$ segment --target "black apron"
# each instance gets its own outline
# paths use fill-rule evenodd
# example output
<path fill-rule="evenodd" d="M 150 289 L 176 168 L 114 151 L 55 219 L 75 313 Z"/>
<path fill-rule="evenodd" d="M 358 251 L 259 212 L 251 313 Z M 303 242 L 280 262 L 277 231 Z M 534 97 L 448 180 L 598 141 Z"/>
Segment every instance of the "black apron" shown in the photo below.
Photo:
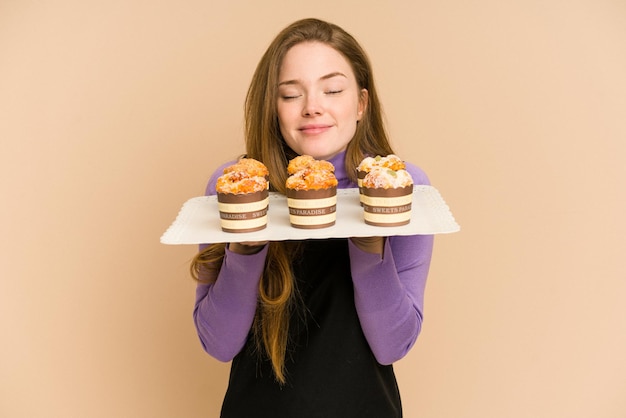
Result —
<path fill-rule="evenodd" d="M 305 308 L 292 315 L 290 327 L 290 343 L 286 360 L 287 382 L 282 386 L 275 381 L 270 362 L 256 353 L 253 338 L 249 338 L 245 346 L 232 362 L 229 384 L 222 407 L 222 418 L 270 417 L 277 418 L 368 418 L 393 418 L 402 416 L 400 397 L 393 367 L 380 365 L 374 357 L 361 329 L 355 306 L 347 239 L 307 240 L 300 258 L 294 261 L 294 271 Z"/>

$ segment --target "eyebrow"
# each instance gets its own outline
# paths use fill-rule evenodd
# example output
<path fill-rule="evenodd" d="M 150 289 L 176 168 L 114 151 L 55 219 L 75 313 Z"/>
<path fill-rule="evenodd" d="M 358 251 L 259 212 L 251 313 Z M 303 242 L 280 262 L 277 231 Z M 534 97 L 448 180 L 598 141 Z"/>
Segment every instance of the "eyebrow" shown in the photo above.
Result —
<path fill-rule="evenodd" d="M 319 81 L 320 80 L 325 80 L 339 76 L 347 78 L 347 77 L 344 73 L 340 72 L 333 72 L 320 77 Z M 278 83 L 278 86 L 299 84 L 302 83 L 298 80 L 294 79 L 295 80 L 288 80 L 281 82 Z"/>

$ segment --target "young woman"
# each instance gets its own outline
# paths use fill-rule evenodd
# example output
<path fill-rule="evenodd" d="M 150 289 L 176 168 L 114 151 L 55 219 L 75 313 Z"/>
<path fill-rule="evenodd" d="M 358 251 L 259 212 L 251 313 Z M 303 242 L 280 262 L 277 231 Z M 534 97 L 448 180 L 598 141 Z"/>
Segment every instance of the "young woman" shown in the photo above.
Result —
<path fill-rule="evenodd" d="M 232 361 L 229 384 L 222 407 L 222 417 L 398 417 L 402 415 L 401 402 L 392 364 L 406 355 L 416 340 L 421 328 L 424 290 L 432 252 L 433 236 L 384 237 L 202 245 L 192 264 L 192 273 L 198 281 L 194 317 L 199 336 L 205 350 L 220 361 Z M 333 163 L 340 188 L 356 187 L 356 167 L 366 155 L 387 155 L 393 153 L 388 140 L 368 58 L 354 38 L 336 25 L 314 19 L 305 19 L 288 26 L 273 41 L 259 63 L 250 85 L 246 101 L 246 156 L 263 162 L 270 170 L 270 183 L 275 191 L 284 193 L 288 161 L 298 155 L 307 154 Z M 416 184 L 429 184 L 426 176 L 417 166 L 406 164 Z M 207 194 L 215 194 L 215 182 L 224 167 L 219 167 L 208 181 Z"/>

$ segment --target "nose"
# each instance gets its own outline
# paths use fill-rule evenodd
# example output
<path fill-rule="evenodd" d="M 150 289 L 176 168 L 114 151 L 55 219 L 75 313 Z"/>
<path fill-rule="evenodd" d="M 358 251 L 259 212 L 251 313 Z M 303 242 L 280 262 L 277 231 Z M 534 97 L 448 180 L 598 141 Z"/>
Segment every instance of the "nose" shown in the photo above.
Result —
<path fill-rule="evenodd" d="M 323 113 L 323 109 L 321 103 L 315 95 L 306 95 L 302 112 L 303 116 L 309 117 L 321 115 Z"/>

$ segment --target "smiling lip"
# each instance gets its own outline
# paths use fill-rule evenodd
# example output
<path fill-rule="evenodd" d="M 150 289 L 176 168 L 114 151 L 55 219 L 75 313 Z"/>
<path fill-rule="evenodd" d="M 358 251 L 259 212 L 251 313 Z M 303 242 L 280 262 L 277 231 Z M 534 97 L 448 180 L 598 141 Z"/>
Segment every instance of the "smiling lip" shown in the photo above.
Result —
<path fill-rule="evenodd" d="M 310 125 L 305 125 L 299 128 L 300 131 L 306 134 L 317 134 L 322 133 L 330 129 L 330 125 L 318 124 L 308 124 Z"/>

